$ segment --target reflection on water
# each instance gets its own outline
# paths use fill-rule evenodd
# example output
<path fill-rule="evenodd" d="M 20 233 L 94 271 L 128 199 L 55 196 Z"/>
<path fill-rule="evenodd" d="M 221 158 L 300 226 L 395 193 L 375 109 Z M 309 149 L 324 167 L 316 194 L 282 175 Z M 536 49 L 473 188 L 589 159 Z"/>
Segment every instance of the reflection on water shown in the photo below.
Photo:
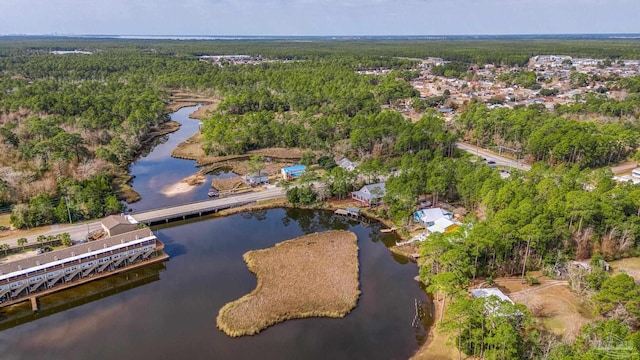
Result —
<path fill-rule="evenodd" d="M 172 150 L 176 148 L 178 144 L 186 140 L 199 130 L 199 121 L 187 117 L 199 107 L 197 106 L 183 108 L 170 115 L 172 121 L 180 122 L 181 126 L 178 131 L 156 139 L 156 146 L 149 152 L 141 156 L 135 163 L 130 166 L 129 172 L 134 177 L 130 185 L 142 196 L 142 201 L 127 205 L 134 211 L 143 211 L 166 206 L 177 205 L 195 201 L 208 199 L 207 193 L 211 185 L 211 180 L 216 177 L 228 177 L 236 174 L 223 171 L 218 174 L 207 175 L 203 185 L 195 186 L 188 192 L 171 196 L 164 195 L 161 191 L 200 171 L 195 167 L 196 162 L 171 157 Z"/>
<path fill-rule="evenodd" d="M 5 330 L 29 322 L 36 320 L 92 302 L 98 300 L 156 281 L 160 280 L 160 273 L 166 269 L 164 263 L 158 263 L 135 269 L 128 272 L 115 275 L 48 295 L 39 298 L 39 311 L 34 313 L 31 308 L 30 302 L 26 301 L 10 307 L 0 309 L 0 331 Z"/>
<path fill-rule="evenodd" d="M 424 291 L 414 279 L 418 272 L 415 264 L 402 264 L 397 262 L 382 242 L 395 238 L 394 234 L 381 234 L 377 222 L 368 225 L 333 216 L 331 212 L 293 209 L 275 209 L 191 222 L 178 222 L 175 226 L 159 229 L 158 238 L 165 243 L 175 245 L 164 249 L 171 257 L 160 280 L 109 296 L 0 332 L 0 353 L 3 359 L 253 359 L 407 359 L 425 338 L 429 310 L 416 322 L 416 299 L 425 309 L 432 306 Z M 250 250 L 270 247 L 279 242 L 311 232 L 346 228 L 358 235 L 361 296 L 355 309 L 343 319 L 313 318 L 287 321 L 267 329 L 258 335 L 232 339 L 216 328 L 215 319 L 219 310 L 224 304 L 252 291 L 256 285 L 256 279 L 242 260 L 242 254 Z"/>
<path fill-rule="evenodd" d="M 253 211 L 222 218 L 205 217 L 176 222 L 154 228 L 171 260 L 156 269 L 147 269 L 138 276 L 122 274 L 92 283 L 45 298 L 41 301 L 42 311 L 35 315 L 16 308 L 0 320 L 0 352 L 2 359 L 97 359 L 319 359 L 407 359 L 426 338 L 433 306 L 418 282 L 413 280 L 418 272 L 416 265 L 392 255 L 387 248 L 398 240 L 396 234 L 382 234 L 378 222 L 363 223 L 334 215 L 330 212 L 295 209 L 273 209 Z M 242 254 L 251 250 L 270 247 L 279 242 L 306 234 L 331 229 L 353 231 L 358 236 L 361 296 L 355 309 L 343 319 L 313 318 L 286 321 L 267 329 L 258 335 L 232 339 L 216 328 L 215 319 L 222 305 L 252 291 L 256 285 L 256 279 L 242 260 Z M 179 131 L 159 140 L 161 144 L 131 167 L 134 188 L 142 195 L 142 201 L 129 205 L 136 211 L 206 199 L 211 178 L 190 192 L 169 198 L 159 193 L 165 188 L 196 172 L 195 162 L 169 158 L 172 148 L 197 131 L 198 122 L 187 118 L 197 107 L 183 108 L 170 116 L 183 125 Z M 157 281 L 165 266 L 161 281 Z M 223 172 L 216 176 L 229 176 Z"/>

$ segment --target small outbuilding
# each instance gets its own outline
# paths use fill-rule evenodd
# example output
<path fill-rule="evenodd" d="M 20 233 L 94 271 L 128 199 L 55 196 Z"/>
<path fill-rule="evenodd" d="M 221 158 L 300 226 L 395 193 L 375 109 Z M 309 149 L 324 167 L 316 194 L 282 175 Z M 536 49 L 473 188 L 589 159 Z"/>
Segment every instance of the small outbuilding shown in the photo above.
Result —
<path fill-rule="evenodd" d="M 135 223 L 131 223 L 125 216 L 119 215 L 112 215 L 102 219 L 101 224 L 108 237 L 109 237 L 126 233 L 136 230 L 137 226 Z"/>
<path fill-rule="evenodd" d="M 437 232 L 440 233 L 444 233 L 454 231 L 458 228 L 458 225 L 449 219 L 444 217 L 441 217 L 435 221 L 433 225 L 430 226 L 426 229 L 430 232 L 428 233 L 433 233 Z"/>

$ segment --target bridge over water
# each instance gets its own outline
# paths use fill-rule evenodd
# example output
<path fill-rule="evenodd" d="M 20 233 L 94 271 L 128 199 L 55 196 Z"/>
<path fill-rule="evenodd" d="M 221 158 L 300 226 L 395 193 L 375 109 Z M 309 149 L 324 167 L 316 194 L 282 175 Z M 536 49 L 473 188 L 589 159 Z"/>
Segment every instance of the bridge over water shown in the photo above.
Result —
<path fill-rule="evenodd" d="M 155 209 L 130 215 L 138 222 L 150 225 L 155 223 L 164 222 L 181 219 L 194 216 L 200 216 L 221 210 L 253 203 L 259 201 L 273 199 L 282 197 L 286 194 L 284 188 L 271 188 L 263 191 L 253 192 L 221 198 L 201 201 L 180 205 Z"/>

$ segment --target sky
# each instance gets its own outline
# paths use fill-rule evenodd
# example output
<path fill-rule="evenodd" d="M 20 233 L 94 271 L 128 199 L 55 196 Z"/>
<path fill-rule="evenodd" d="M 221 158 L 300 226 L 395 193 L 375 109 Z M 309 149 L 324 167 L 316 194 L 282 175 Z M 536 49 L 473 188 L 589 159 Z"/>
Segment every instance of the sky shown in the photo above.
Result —
<path fill-rule="evenodd" d="M 394 35 L 476 35 L 543 34 L 626 33 L 640 33 L 640 0 L 0 0 L 0 34 L 50 35 L 231 35 L 302 36 Z"/>

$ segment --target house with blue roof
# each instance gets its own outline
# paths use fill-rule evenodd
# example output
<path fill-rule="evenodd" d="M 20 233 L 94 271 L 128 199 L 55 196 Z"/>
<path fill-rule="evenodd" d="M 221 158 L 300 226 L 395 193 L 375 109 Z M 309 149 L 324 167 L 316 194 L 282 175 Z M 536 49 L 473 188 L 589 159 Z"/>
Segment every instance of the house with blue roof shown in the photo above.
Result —
<path fill-rule="evenodd" d="M 381 203 L 383 198 L 386 193 L 386 185 L 385 181 L 380 183 L 377 183 L 363 186 L 360 190 L 351 193 L 353 199 L 360 202 L 364 206 L 368 206 L 368 207 L 377 205 Z"/>
<path fill-rule="evenodd" d="M 306 166 L 304 165 L 293 165 L 295 166 L 285 167 L 281 169 L 281 172 L 283 179 L 289 181 L 298 178 L 304 174 L 306 170 Z"/>

